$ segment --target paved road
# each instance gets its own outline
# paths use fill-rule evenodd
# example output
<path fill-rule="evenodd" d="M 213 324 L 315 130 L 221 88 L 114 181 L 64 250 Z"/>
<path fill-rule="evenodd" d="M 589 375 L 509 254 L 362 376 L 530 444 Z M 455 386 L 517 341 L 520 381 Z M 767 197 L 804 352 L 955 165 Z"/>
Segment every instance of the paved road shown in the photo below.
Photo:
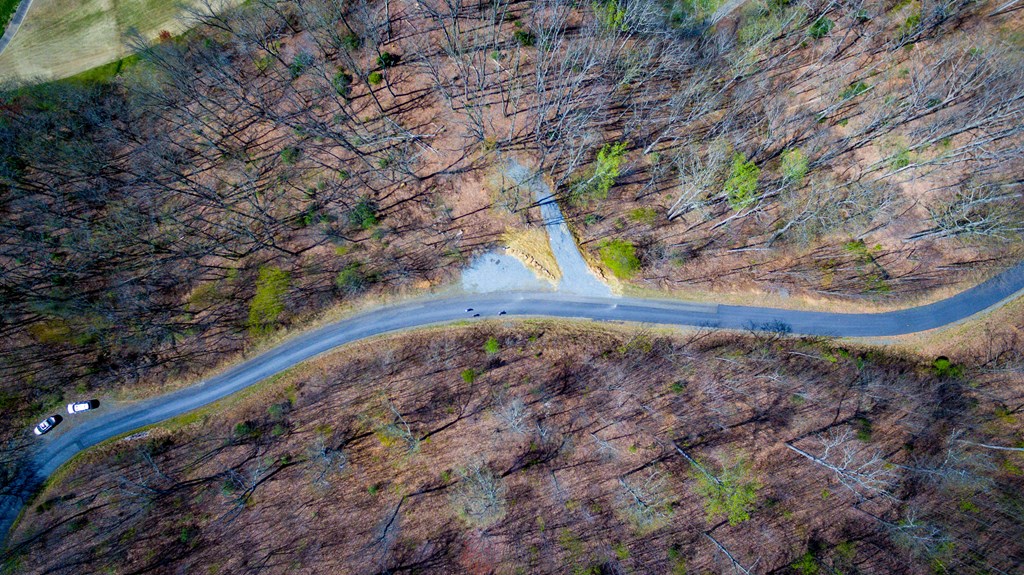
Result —
<path fill-rule="evenodd" d="M 7 27 L 5 32 L 0 39 L 0 54 L 5 49 L 16 33 L 25 17 L 31 5 L 32 0 L 22 0 Z"/>
<path fill-rule="evenodd" d="M 33 458 L 34 467 L 7 488 L 0 502 L 0 530 L 5 536 L 26 499 L 49 475 L 78 452 L 107 439 L 171 418 L 213 402 L 335 347 L 388 332 L 474 318 L 464 310 L 472 306 L 482 319 L 498 317 L 499 311 L 507 311 L 507 317 L 545 317 L 634 322 L 672 326 L 704 326 L 727 329 L 744 329 L 783 326 L 794 334 L 849 337 L 899 335 L 945 326 L 995 306 L 1024 291 L 1024 262 L 985 283 L 937 303 L 898 311 L 874 314 L 846 314 L 624 298 L 602 298 L 539 292 L 514 292 L 467 295 L 419 300 L 370 311 L 299 336 L 201 383 L 124 408 L 98 413 L 91 419 L 78 423 L 68 417 L 62 434 L 40 439 L 42 445 Z"/>
<path fill-rule="evenodd" d="M 560 292 L 593 297 L 612 297 L 611 289 L 597 277 L 586 263 L 572 234 L 564 218 L 559 205 L 549 187 L 537 173 L 512 159 L 506 166 L 506 174 L 519 185 L 529 190 L 540 209 L 553 254 L 562 273 L 557 289 Z"/>

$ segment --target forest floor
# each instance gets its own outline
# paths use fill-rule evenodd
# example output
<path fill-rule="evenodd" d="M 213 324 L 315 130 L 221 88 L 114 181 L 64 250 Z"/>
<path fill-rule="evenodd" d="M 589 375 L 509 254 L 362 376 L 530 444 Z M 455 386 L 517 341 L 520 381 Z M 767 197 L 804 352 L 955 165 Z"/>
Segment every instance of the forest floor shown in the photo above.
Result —
<path fill-rule="evenodd" d="M 929 360 L 808 339 L 783 339 L 566 323 L 526 321 L 443 328 L 355 344 L 303 365 L 241 399 L 151 428 L 145 436 L 105 444 L 81 457 L 52 481 L 19 525 L 7 566 L 21 573 L 72 573 L 85 563 L 97 571 L 319 573 L 390 571 L 496 573 L 726 572 L 732 567 L 719 545 L 752 572 L 810 572 L 805 569 L 890 573 L 964 572 L 986 566 L 1005 571 L 1021 558 L 1022 454 L 973 448 L 960 440 L 1012 443 L 1024 440 L 1018 405 L 1024 385 L 1018 374 L 963 365 L 953 374 L 929 369 Z M 796 450 L 858 473 L 859 484 Z M 710 475 L 725 489 L 708 488 Z"/>

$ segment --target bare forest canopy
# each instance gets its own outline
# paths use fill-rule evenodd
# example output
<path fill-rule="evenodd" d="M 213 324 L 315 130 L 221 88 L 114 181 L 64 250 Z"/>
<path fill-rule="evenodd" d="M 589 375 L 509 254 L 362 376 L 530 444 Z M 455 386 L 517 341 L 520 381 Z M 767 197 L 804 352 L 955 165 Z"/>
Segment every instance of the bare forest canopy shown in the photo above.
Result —
<path fill-rule="evenodd" d="M 551 177 L 588 252 L 613 275 L 638 287 L 778 290 L 845 301 L 919 294 L 990 274 L 1019 256 L 1024 88 L 1020 23 L 1014 11 L 978 2 L 651 2 L 528 2 L 257 0 L 227 12 L 194 11 L 199 26 L 179 38 L 130 39 L 140 59 L 112 81 L 10 86 L 0 101 L 0 403 L 6 416 L 4 457 L 15 458 L 24 442 L 23 426 L 73 396 L 122 391 L 185 379 L 355 296 L 423 288 L 446 281 L 472 253 L 494 245 L 507 229 L 529 225 L 529 199 L 515 188 L 487 187 L 488 174 L 508 156 L 527 158 Z"/>
<path fill-rule="evenodd" d="M 362 343 L 300 368 L 240 402 L 150 430 L 148 435 L 100 447 L 55 481 L 25 513 L 5 565 L 18 573 L 377 573 L 562 573 L 949 574 L 1015 573 L 1024 559 L 1024 452 L 1000 447 L 1023 440 L 1022 393 L 1021 352 L 971 368 L 946 361 L 925 362 L 819 340 L 701 332 L 671 337 L 639 329 L 610 330 L 535 321 L 512 326 L 480 325 Z"/>

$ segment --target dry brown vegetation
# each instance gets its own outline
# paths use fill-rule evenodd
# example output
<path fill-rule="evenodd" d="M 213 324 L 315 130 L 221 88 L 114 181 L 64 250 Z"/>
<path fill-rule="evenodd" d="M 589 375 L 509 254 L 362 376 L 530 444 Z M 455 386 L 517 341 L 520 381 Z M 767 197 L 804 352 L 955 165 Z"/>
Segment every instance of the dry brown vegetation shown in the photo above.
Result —
<path fill-rule="evenodd" d="M 47 488 L 19 525 L 7 566 L 20 572 L 201 573 L 449 573 L 654 573 L 975 573 L 1012 572 L 1022 559 L 1024 454 L 977 445 L 1023 446 L 1021 356 L 979 366 L 936 367 L 927 361 L 819 341 L 697 332 L 681 336 L 643 330 L 532 322 L 430 331 L 353 346 L 289 373 L 241 404 L 152 429 L 146 437 L 106 445 L 90 453 Z M 709 491 L 732 494 L 722 511 L 709 513 Z"/>
<path fill-rule="evenodd" d="M 1009 117 L 1019 113 L 1024 91 L 1019 15 L 991 15 L 996 5 L 915 1 L 892 2 L 747 2 L 704 32 L 705 40 L 670 61 L 652 47 L 640 55 L 625 53 L 652 71 L 621 106 L 609 106 L 620 120 L 615 138 L 629 141 L 634 151 L 625 156 L 620 180 L 607 201 L 579 201 L 572 210 L 582 240 L 595 252 L 610 237 L 634 243 L 641 264 L 633 279 L 636 286 L 681 292 L 758 290 L 867 303 L 927 299 L 929 291 L 976 281 L 1019 259 L 1022 222 L 1020 182 L 1021 130 Z M 737 185 L 743 172 L 750 176 L 750 189 Z M 737 170 L 737 161 L 748 162 L 749 171 Z"/>
<path fill-rule="evenodd" d="M 1013 258 L 1021 223 L 1018 170 L 1023 89 L 1014 14 L 990 16 L 983 4 L 771 2 L 717 10 L 717 2 L 572 4 L 552 0 L 524 3 L 318 1 L 298 3 L 256 2 L 219 13 L 195 9 L 198 27 L 180 38 L 129 38 L 141 61 L 113 82 L 49 84 L 5 92 L 2 103 L 0 287 L 4 290 L 1 406 L 19 425 L 50 410 L 71 393 L 93 393 L 147 379 L 188 377 L 271 332 L 367 290 L 389 292 L 444 282 L 469 254 L 526 225 L 531 201 L 508 189 L 487 189 L 495 166 L 511 155 L 531 160 L 552 178 L 595 262 L 607 239 L 619 240 L 619 276 L 658 289 L 749 289 L 858 298 L 921 293 L 989 274 Z"/>
<path fill-rule="evenodd" d="M 109 83 L 69 82 L 4 90 L 0 103 L 0 393 L 4 478 L 28 444 L 25 424 L 71 398 L 155 381 L 184 380 L 330 307 L 369 294 L 395 294 L 444 283 L 471 254 L 529 226 L 531 198 L 493 184 L 494 169 L 511 156 L 536 165 L 551 179 L 592 261 L 612 262 L 609 271 L 632 288 L 772 291 L 837 299 L 845 308 L 862 300 L 903 302 L 989 275 L 1019 256 L 1021 141 L 1024 82 L 1017 11 L 993 15 L 991 3 L 818 1 L 708 2 L 419 1 L 255 0 L 225 12 L 196 11 L 200 26 L 179 38 L 129 38 L 140 62 Z M 771 494 L 770 459 L 817 465 L 792 450 L 812 429 L 773 419 L 812 408 L 769 386 L 769 375 L 802 357 L 767 354 L 763 376 L 737 392 L 728 385 L 686 404 L 700 422 L 757 412 L 752 422 L 722 431 L 723 451 L 679 427 L 671 435 L 642 417 L 621 433 L 645 441 L 592 465 L 603 481 L 584 491 L 570 467 L 562 481 L 598 505 L 567 507 L 557 493 L 521 485 L 510 460 L 490 458 L 486 470 L 454 455 L 475 443 L 465 438 L 438 462 L 452 477 L 429 488 L 424 477 L 402 479 L 405 506 L 424 506 L 409 518 L 412 544 L 388 547 L 404 560 L 461 550 L 470 562 L 493 555 L 506 565 L 516 537 L 530 532 L 549 571 L 569 556 L 612 562 L 599 529 L 578 546 L 571 531 L 561 546 L 561 530 L 593 519 L 638 546 L 628 560 L 654 566 L 678 542 L 698 566 L 724 558 L 710 540 L 674 531 L 658 550 L 613 521 L 614 492 L 637 498 L 666 481 L 676 489 L 672 503 L 693 511 L 678 458 L 663 463 L 673 438 L 723 466 L 742 452 Z M 926 435 L 921 418 L 976 412 L 956 395 L 980 393 L 912 374 L 883 361 L 881 391 L 857 375 L 856 402 L 837 401 L 843 383 L 810 387 L 843 423 L 884 399 L 910 412 L 905 423 L 880 416 L 884 456 L 904 465 L 914 456 L 900 445 Z M 189 490 L 232 481 L 234 494 L 299 473 L 313 433 L 295 435 L 284 418 L 256 436 L 191 445 L 190 452 L 210 454 L 199 463 L 167 454 Z M 492 524 L 469 539 L 419 548 L 435 512 L 451 503 L 445 485 L 475 478 L 492 498 L 459 503 L 467 518 L 498 509 L 505 539 L 491 538 Z M 785 566 L 797 548 L 826 553 L 808 534 L 794 538 L 776 516 L 759 534 L 713 535 L 747 565 Z M 907 520 L 909 496 L 887 509 L 850 511 L 853 537 L 873 537 L 870 569 L 928 562 L 888 546 L 878 526 Z M 532 489 L 549 509 L 565 508 L 559 527 L 528 531 L 523 506 L 494 506 L 500 497 L 520 503 Z M 672 413 L 678 399 L 646 386 L 661 381 L 654 377 L 632 392 L 657 413 Z M 565 355 L 558 377 L 576 383 L 598 351 L 580 343 L 582 356 Z M 666 356 L 618 368 L 624 382 L 666 371 Z M 572 393 L 561 414 L 629 406 Z M 407 413 L 420 399 L 399 394 L 370 414 Z M 617 481 L 656 452 L 658 476 Z M 920 447 L 929 458 L 952 444 L 954 425 Z M 188 542 L 213 519 L 197 514 L 175 536 Z M 761 454 L 756 434 L 740 442 L 732 434 L 766 426 L 771 448 Z M 281 537 L 289 555 L 320 552 L 317 545 Z M 978 542 L 984 558 L 998 567 L 1012 545 L 988 558 L 995 538 Z M 226 529 L 258 521 L 240 503 Z M 301 439 L 287 463 L 264 455 Z M 482 399 L 451 383 L 427 394 L 450 389 L 457 401 Z M 425 430 L 392 421 L 402 442 Z M 573 421 L 551 415 L 564 437 L 572 436 Z M 807 365 L 850 370 L 848 359 Z M 122 546 L 106 545 L 112 557 L 136 545 L 130 536 Z M 534 438 L 526 459 L 550 447 Z M 517 388 L 536 418 L 540 404 Z M 702 358 L 725 374 L 728 360 Z M 768 552 L 753 542 L 780 536 Z M 326 433 L 324 450 L 346 440 Z M 796 423 L 827 427 L 820 415 Z M 344 532 L 364 546 L 368 532 Z M 507 494 L 488 472 L 510 480 Z M 658 523 L 662 506 L 655 506 L 645 519 Z M 837 495 L 815 505 L 849 504 Z M 149 565 L 145 550 L 128 563 Z M 829 545 L 846 537 L 826 529 Z M 371 399 L 349 398 L 367 411 Z"/>

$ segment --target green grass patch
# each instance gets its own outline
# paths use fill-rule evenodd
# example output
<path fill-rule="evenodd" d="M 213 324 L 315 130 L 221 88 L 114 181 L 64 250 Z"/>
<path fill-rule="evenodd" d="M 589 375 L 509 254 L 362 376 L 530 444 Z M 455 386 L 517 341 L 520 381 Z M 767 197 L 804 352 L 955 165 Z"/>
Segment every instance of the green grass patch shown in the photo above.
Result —
<path fill-rule="evenodd" d="M 275 326 L 280 315 L 284 310 L 284 297 L 290 285 L 290 274 L 278 268 L 271 266 L 264 266 L 260 268 L 256 286 L 256 292 L 250 304 L 248 327 L 251 334 L 255 336 L 260 336 L 269 333 Z"/>
<path fill-rule="evenodd" d="M 629 279 L 640 269 L 640 262 L 636 254 L 634 245 L 630 241 L 619 239 L 602 241 L 598 251 L 602 262 L 618 279 Z"/>
<path fill-rule="evenodd" d="M 628 214 L 628 218 L 632 221 L 637 223 L 641 223 L 649 225 L 653 225 L 657 218 L 657 211 L 652 207 L 642 207 L 631 210 Z"/>
<path fill-rule="evenodd" d="M 121 59 L 90 69 L 69 77 L 60 81 L 85 84 L 108 83 L 114 80 L 119 74 L 137 64 L 140 59 L 138 54 L 132 54 Z"/>

